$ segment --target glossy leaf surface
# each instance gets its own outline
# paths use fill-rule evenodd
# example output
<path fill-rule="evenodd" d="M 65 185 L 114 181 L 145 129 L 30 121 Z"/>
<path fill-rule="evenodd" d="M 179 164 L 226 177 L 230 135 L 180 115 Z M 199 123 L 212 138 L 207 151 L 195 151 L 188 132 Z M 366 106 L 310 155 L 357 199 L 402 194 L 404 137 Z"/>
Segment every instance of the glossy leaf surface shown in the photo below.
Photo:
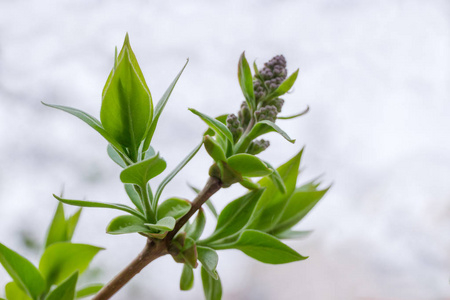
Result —
<path fill-rule="evenodd" d="M 76 293 L 76 298 L 82 298 L 90 296 L 95 294 L 99 291 L 100 291 L 103 286 L 103 284 L 92 284 L 79 289 Z"/>
<path fill-rule="evenodd" d="M 231 168 L 239 173 L 243 176 L 248 177 L 256 177 L 265 176 L 270 174 L 274 171 L 267 167 L 267 165 L 254 155 L 243 153 L 237 154 L 228 158 L 227 163 Z"/>
<path fill-rule="evenodd" d="M 213 277 L 212 278 L 209 274 L 202 266 L 201 271 L 201 275 L 205 297 L 206 300 L 220 300 L 222 297 L 222 287 L 221 282 L 219 277 L 216 281 Z"/>
<path fill-rule="evenodd" d="M 264 191 L 264 189 L 260 189 L 251 192 L 231 202 L 223 209 L 218 218 L 217 224 L 215 229 L 213 233 L 210 237 L 204 240 L 209 242 L 225 238 L 234 234 L 240 231 L 246 225 L 250 218 L 257 203 Z"/>
<path fill-rule="evenodd" d="M 232 134 L 226 126 L 226 125 L 216 119 L 210 117 L 194 109 L 190 108 L 189 110 L 201 118 L 215 133 L 221 136 L 226 138 L 231 142 L 233 142 L 233 138 Z"/>
<path fill-rule="evenodd" d="M 47 247 L 52 244 L 58 242 L 62 242 L 66 241 L 67 237 L 67 228 L 63 205 L 61 202 L 59 202 L 57 208 L 50 226 L 48 231 L 46 240 L 45 247 Z"/>
<path fill-rule="evenodd" d="M 150 93 L 135 56 L 130 46 L 128 34 L 125 39 L 123 47 L 117 59 L 117 64 L 111 73 L 106 83 L 102 96 L 102 104 L 100 114 L 100 119 L 105 130 L 122 145 L 136 150 L 144 137 L 152 118 L 152 113 L 153 107 Z"/>
<path fill-rule="evenodd" d="M 287 230 L 273 235 L 277 238 L 280 239 L 300 239 L 304 238 L 308 236 L 313 232 L 311 231 L 294 231 L 289 229 Z"/>
<path fill-rule="evenodd" d="M 32 263 L 22 256 L 0 243 L 0 262 L 19 288 L 25 291 L 32 299 L 36 299 L 44 292 L 45 288 L 45 282 L 39 271 Z"/>
<path fill-rule="evenodd" d="M 53 195 L 57 200 L 66 204 L 82 207 L 106 208 L 124 211 L 131 214 L 136 216 L 145 220 L 145 217 L 139 212 L 128 206 L 121 204 L 105 203 L 88 201 L 78 200 L 65 199 L 55 195 Z"/>
<path fill-rule="evenodd" d="M 107 153 L 110 158 L 117 164 L 124 169 L 127 165 L 120 155 L 119 154 L 111 145 L 112 144 L 108 144 L 107 149 Z"/>
<path fill-rule="evenodd" d="M 126 234 L 130 233 L 145 232 L 150 230 L 145 224 L 143 220 L 135 216 L 131 215 L 122 215 L 124 216 L 119 216 L 113 219 L 107 227 L 106 232 L 109 234 Z"/>
<path fill-rule="evenodd" d="M 239 60 L 238 67 L 238 78 L 241 89 L 244 96 L 249 106 L 252 110 L 253 111 L 256 106 L 254 93 L 253 86 L 253 80 L 251 70 L 249 65 L 248 62 L 245 57 L 245 53 L 242 53 Z"/>
<path fill-rule="evenodd" d="M 208 153 L 214 161 L 218 162 L 219 161 L 226 161 L 226 156 L 224 150 L 223 150 L 221 145 L 211 137 L 209 135 L 205 135 L 207 136 L 204 136 L 204 142 L 205 148 Z"/>
<path fill-rule="evenodd" d="M 218 280 L 218 275 L 216 271 L 216 269 L 218 262 L 219 257 L 218 256 L 216 251 L 212 249 L 207 247 L 197 246 L 198 258 L 198 260 L 202 263 L 202 267 L 208 272 L 208 274 L 216 280 Z"/>
<path fill-rule="evenodd" d="M 240 250 L 249 256 L 264 263 L 273 264 L 282 264 L 302 260 L 307 258 L 300 255 L 294 250 L 271 235 L 259 231 L 251 230 L 245 230 L 241 235 L 239 239 L 232 247 Z"/>
<path fill-rule="evenodd" d="M 5 287 L 5 294 L 7 299 L 10 300 L 32 300 L 32 298 L 31 298 L 14 282 L 9 282 Z"/>
<path fill-rule="evenodd" d="M 303 219 L 307 214 L 319 201 L 325 194 L 328 190 L 328 188 L 323 190 L 318 190 L 313 186 L 307 183 L 307 185 L 297 188 L 289 199 L 285 207 L 277 225 L 272 231 L 275 233 L 279 233 L 288 229 L 295 225 Z"/>
<path fill-rule="evenodd" d="M 141 199 L 139 194 L 136 190 L 133 184 L 124 184 L 124 187 L 127 194 L 129 198 L 140 212 L 143 213 L 144 211 L 142 206 Z"/>
<path fill-rule="evenodd" d="M 195 218 L 193 223 L 186 227 L 186 235 L 194 240 L 198 240 L 202 234 L 205 227 L 206 221 L 205 215 L 202 208 L 201 207 L 198 211 L 196 218 Z"/>
<path fill-rule="evenodd" d="M 140 162 L 127 167 L 120 173 L 120 178 L 123 183 L 128 183 L 135 184 L 141 187 L 145 187 L 148 181 L 158 175 L 164 171 L 166 167 L 166 163 L 164 159 L 160 158 L 159 153 L 154 156 L 150 158 Z"/>
<path fill-rule="evenodd" d="M 75 291 L 76 285 L 78 278 L 78 272 L 76 272 L 72 275 L 53 290 L 46 298 L 46 300 L 74 300 L 75 296 Z"/>
<path fill-rule="evenodd" d="M 186 291 L 192 289 L 194 282 L 194 275 L 192 267 L 186 264 L 184 264 L 180 280 L 180 290 Z"/>
<path fill-rule="evenodd" d="M 161 203 L 158 207 L 157 212 L 158 219 L 160 219 L 166 217 L 172 217 L 176 219 L 178 219 L 185 215 L 190 209 L 191 208 L 191 204 L 187 201 L 183 199 L 175 198 L 170 198 Z"/>
<path fill-rule="evenodd" d="M 152 229 L 156 230 L 165 231 L 169 231 L 173 230 L 174 227 L 176 222 L 175 218 L 169 216 L 158 220 L 156 224 L 150 224 L 146 223 L 146 227 L 147 226 Z"/>
<path fill-rule="evenodd" d="M 297 70 L 281 83 L 279 87 L 270 95 L 274 97 L 274 98 L 283 95 L 289 91 L 293 86 L 298 76 L 299 70 L 298 68 Z"/>
<path fill-rule="evenodd" d="M 59 284 L 76 271 L 81 273 L 85 271 L 91 261 L 98 252 L 104 248 L 95 247 L 95 246 L 84 244 L 62 243 L 56 243 L 47 248 L 41 258 L 39 265 L 39 269 L 46 280 L 48 286 L 55 284 Z"/>
<path fill-rule="evenodd" d="M 296 185 L 302 152 L 301 150 L 297 155 L 281 166 L 277 170 L 281 177 L 286 187 L 286 193 L 283 194 L 273 182 L 270 178 L 266 177 L 262 178 L 259 182 L 261 186 L 266 188 L 256 206 L 250 222 L 249 229 L 255 229 L 265 231 L 272 229 L 277 223 L 282 213 L 289 198 L 294 191 Z"/>

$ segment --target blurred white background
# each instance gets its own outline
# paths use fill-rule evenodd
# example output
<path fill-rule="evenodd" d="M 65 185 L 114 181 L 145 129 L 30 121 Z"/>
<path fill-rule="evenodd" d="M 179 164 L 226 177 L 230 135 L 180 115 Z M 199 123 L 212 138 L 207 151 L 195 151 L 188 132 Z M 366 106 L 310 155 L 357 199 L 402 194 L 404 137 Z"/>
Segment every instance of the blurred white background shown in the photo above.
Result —
<path fill-rule="evenodd" d="M 305 146 L 302 182 L 324 173 L 324 184 L 334 183 L 332 189 L 298 228 L 313 229 L 314 233 L 305 240 L 288 242 L 302 254 L 311 256 L 308 260 L 281 266 L 263 265 L 236 251 L 225 251 L 220 255 L 219 270 L 224 288 L 224 299 L 450 299 L 450 100 L 450 3 L 444 0 L 320 1 L 271 0 L 188 1 L 0 0 L 0 242 L 36 260 L 39 255 L 24 246 L 24 236 L 41 242 L 57 203 L 50 195 L 64 188 L 68 198 L 127 203 L 118 177 L 120 170 L 106 155 L 106 142 L 95 132 L 76 118 L 41 105 L 40 101 L 76 107 L 98 116 L 102 89 L 113 63 L 114 47 L 121 47 L 125 33 L 129 32 L 132 45 L 156 102 L 189 57 L 190 62 L 179 82 L 161 119 L 153 144 L 167 161 L 169 171 L 198 143 L 205 126 L 186 108 L 193 107 L 210 115 L 237 112 L 242 99 L 235 72 L 239 56 L 245 49 L 248 60 L 261 64 L 275 55 L 284 53 L 290 73 L 300 66 L 300 75 L 293 93 L 285 98 L 284 114 L 296 113 L 310 105 L 310 113 L 298 120 L 278 122 L 297 142 L 294 146 L 275 135 L 270 136 L 273 145 L 262 156 L 277 166 Z M 93 262 L 92 269 L 101 269 L 98 280 L 106 282 L 140 251 L 144 243 L 142 236 L 107 236 L 104 231 L 108 221 L 119 213 L 113 211 L 85 209 L 73 241 L 107 247 Z M 181 266 L 167 256 L 148 267 L 113 299 L 201 299 L 203 294 L 199 275 L 192 292 L 180 292 L 178 288 Z M 163 198 L 175 195 L 193 198 L 186 182 L 201 187 L 206 180 L 209 160 L 203 150 L 166 189 Z M 213 202 L 220 208 L 243 192 L 238 186 L 214 195 Z M 9 281 L 8 274 L 0 269 L 0 287 Z"/>

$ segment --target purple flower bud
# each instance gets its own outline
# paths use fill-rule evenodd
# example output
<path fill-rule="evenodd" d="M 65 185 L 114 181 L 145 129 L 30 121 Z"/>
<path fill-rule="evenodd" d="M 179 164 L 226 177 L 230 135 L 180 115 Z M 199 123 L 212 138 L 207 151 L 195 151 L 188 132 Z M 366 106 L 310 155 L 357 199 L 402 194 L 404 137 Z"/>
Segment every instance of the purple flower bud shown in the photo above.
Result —
<path fill-rule="evenodd" d="M 255 112 L 255 116 L 257 121 L 268 120 L 272 122 L 275 122 L 277 114 L 278 114 L 277 107 L 273 105 L 269 105 L 261 108 Z"/>

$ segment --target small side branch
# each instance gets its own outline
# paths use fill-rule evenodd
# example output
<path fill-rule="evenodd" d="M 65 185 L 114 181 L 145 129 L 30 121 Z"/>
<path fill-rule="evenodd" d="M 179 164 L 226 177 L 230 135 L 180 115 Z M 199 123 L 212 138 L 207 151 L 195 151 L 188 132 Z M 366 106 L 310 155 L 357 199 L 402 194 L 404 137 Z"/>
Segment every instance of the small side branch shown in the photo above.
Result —
<path fill-rule="evenodd" d="M 142 252 L 124 269 L 118 274 L 106 285 L 102 288 L 92 300 L 105 300 L 109 299 L 124 286 L 145 267 L 154 260 L 168 253 L 169 248 L 172 240 L 175 235 L 200 207 L 215 193 L 222 187 L 222 183 L 218 178 L 210 177 L 202 191 L 197 196 L 193 201 L 191 208 L 187 214 L 180 219 L 179 219 L 174 228 L 163 240 L 148 240 L 146 245 Z"/>
<path fill-rule="evenodd" d="M 104 300 L 109 299 L 126 284 L 146 266 L 151 262 L 156 259 L 166 254 L 167 254 L 166 248 L 164 243 L 148 240 L 146 245 L 142 252 L 124 269 L 118 274 L 106 285 L 102 288 L 92 300 Z"/>
<path fill-rule="evenodd" d="M 192 202 L 192 206 L 188 213 L 178 220 L 173 230 L 166 236 L 164 240 L 169 247 L 171 241 L 176 234 L 184 225 L 205 202 L 215 193 L 222 187 L 222 183 L 219 179 L 214 177 L 210 177 L 207 182 L 203 189 Z"/>

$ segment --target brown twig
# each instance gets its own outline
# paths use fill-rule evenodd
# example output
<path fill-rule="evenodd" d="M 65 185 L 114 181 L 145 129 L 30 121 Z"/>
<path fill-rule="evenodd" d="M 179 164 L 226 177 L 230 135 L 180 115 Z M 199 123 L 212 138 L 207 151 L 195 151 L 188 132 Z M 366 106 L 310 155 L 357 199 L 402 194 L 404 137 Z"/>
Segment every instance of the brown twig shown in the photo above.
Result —
<path fill-rule="evenodd" d="M 191 208 L 187 214 L 178 220 L 173 230 L 162 240 L 148 240 L 146 245 L 142 252 L 124 269 L 118 274 L 106 285 L 102 288 L 92 300 L 105 300 L 109 299 L 125 285 L 146 266 L 154 260 L 168 253 L 171 241 L 176 234 L 196 211 L 215 193 L 222 187 L 222 183 L 218 178 L 210 177 L 203 189 L 192 202 Z"/>

